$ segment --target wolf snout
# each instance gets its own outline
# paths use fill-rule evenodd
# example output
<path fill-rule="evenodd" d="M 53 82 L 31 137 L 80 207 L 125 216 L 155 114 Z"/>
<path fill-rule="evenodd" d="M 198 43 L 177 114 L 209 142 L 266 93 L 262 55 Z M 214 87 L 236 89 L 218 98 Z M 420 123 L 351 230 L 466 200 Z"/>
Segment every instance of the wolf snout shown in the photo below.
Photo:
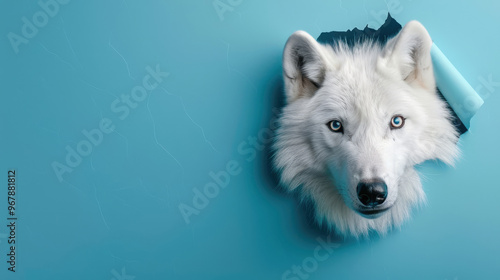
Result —
<path fill-rule="evenodd" d="M 364 206 L 369 207 L 375 207 L 382 204 L 386 200 L 388 192 L 386 183 L 380 179 L 374 179 L 376 180 L 364 181 L 360 181 L 357 186 L 357 195 L 359 200 Z"/>

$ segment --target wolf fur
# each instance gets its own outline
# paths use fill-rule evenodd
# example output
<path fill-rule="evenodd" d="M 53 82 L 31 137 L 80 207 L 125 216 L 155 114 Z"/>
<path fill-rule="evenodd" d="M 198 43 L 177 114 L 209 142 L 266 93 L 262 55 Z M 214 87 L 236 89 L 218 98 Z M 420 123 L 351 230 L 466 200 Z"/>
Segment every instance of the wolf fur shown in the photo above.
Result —
<path fill-rule="evenodd" d="M 409 217 L 412 207 L 426 201 L 419 176 L 413 166 L 427 160 L 438 159 L 452 166 L 459 153 L 457 143 L 459 135 L 452 123 L 452 117 L 445 103 L 437 93 L 430 52 L 432 41 L 424 26 L 416 21 L 410 21 L 400 32 L 383 46 L 372 42 L 364 42 L 351 47 L 341 43 L 334 46 L 321 45 L 305 31 L 298 31 L 291 35 L 286 44 L 283 55 L 283 74 L 286 96 L 286 105 L 283 109 L 274 143 L 274 166 L 280 173 L 282 185 L 289 191 L 298 192 L 300 196 L 313 202 L 316 222 L 345 236 L 361 236 L 373 231 L 383 234 Z M 359 212 L 362 207 L 355 188 L 361 180 L 370 180 L 374 178 L 381 178 L 387 184 L 387 197 L 382 206 L 389 209 L 380 215 L 364 215 Z M 391 118 L 399 114 L 405 118 L 403 127 L 399 129 L 390 129 Z M 327 125 L 332 120 L 340 121 L 344 131 L 340 133 L 332 132 Z"/>

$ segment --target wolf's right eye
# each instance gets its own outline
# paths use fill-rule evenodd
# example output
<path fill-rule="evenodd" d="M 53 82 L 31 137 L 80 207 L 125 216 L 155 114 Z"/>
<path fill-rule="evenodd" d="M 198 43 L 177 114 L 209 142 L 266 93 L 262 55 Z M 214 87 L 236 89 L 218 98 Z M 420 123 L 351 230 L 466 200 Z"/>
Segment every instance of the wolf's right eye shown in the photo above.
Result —
<path fill-rule="evenodd" d="M 405 119 L 404 117 L 400 115 L 397 115 L 392 117 L 390 125 L 391 125 L 391 129 L 398 129 L 403 127 L 405 123 Z"/>
<path fill-rule="evenodd" d="M 341 122 L 337 120 L 333 120 L 329 122 L 328 121 L 327 125 L 331 131 L 336 132 L 343 132 L 343 127 Z"/>

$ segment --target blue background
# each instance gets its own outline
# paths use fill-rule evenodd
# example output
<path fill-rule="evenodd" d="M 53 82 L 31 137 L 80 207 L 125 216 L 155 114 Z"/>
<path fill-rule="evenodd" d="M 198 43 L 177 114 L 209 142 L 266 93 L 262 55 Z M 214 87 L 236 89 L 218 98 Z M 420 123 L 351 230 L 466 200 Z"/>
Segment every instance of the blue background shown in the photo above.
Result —
<path fill-rule="evenodd" d="M 0 206 L 0 279 L 279 279 L 294 266 L 307 265 L 309 272 L 296 279 L 480 279 L 500 279 L 500 214 L 498 175 L 500 164 L 499 132 L 497 123 L 500 118 L 500 37 L 500 5 L 494 1 L 275 1 L 219 0 L 230 8 L 219 15 L 211 0 L 199 1 L 68 1 L 26 42 L 19 45 L 17 54 L 8 37 L 9 32 L 22 36 L 23 16 L 32 22 L 33 16 L 43 9 L 34 1 L 21 0 L 0 2 L 0 78 L 2 100 L 0 104 L 0 170 L 3 175 Z M 471 130 L 461 137 L 459 144 L 464 154 L 454 168 L 431 162 L 419 166 L 429 203 L 415 212 L 411 220 L 385 237 L 367 240 L 338 242 L 333 252 L 322 250 L 329 257 L 310 267 L 319 238 L 327 240 L 326 234 L 310 223 L 296 199 L 277 190 L 277 179 L 269 168 L 266 129 L 272 125 L 273 109 L 282 107 L 281 52 L 288 36 L 298 29 L 306 30 L 316 38 L 322 31 L 342 30 L 369 25 L 376 28 L 382 23 L 388 10 L 401 24 L 416 18 L 424 24 L 437 45 L 486 102 L 472 121 Z M 55 161 L 66 165 L 67 148 L 74 149 L 86 139 L 81 131 L 97 129 L 102 118 L 108 118 L 114 127 L 70 173 L 64 173 L 60 182 L 52 166 Z M 122 120 L 110 105 L 123 95 L 129 95 L 148 73 L 147 68 L 157 66 L 169 75 Z M 229 162 L 238 164 L 238 173 L 229 176 L 229 182 L 187 223 L 178 208 L 182 204 L 193 206 L 194 193 L 215 180 L 209 174 L 224 171 Z M 17 171 L 16 273 L 7 271 L 7 172 L 10 168 Z"/>

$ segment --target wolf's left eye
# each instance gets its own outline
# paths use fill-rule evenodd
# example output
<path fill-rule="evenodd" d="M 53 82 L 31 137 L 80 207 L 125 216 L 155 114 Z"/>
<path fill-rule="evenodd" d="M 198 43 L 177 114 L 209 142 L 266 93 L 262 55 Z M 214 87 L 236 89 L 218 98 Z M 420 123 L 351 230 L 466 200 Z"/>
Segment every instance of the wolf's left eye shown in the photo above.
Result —
<path fill-rule="evenodd" d="M 327 125 L 331 131 L 336 132 L 343 132 L 343 127 L 341 122 L 337 120 L 333 120 L 329 122 L 328 121 Z"/>
<path fill-rule="evenodd" d="M 391 125 L 391 129 L 398 129 L 403 127 L 405 123 L 405 119 L 404 117 L 400 115 L 397 115 L 392 117 L 390 125 Z"/>

